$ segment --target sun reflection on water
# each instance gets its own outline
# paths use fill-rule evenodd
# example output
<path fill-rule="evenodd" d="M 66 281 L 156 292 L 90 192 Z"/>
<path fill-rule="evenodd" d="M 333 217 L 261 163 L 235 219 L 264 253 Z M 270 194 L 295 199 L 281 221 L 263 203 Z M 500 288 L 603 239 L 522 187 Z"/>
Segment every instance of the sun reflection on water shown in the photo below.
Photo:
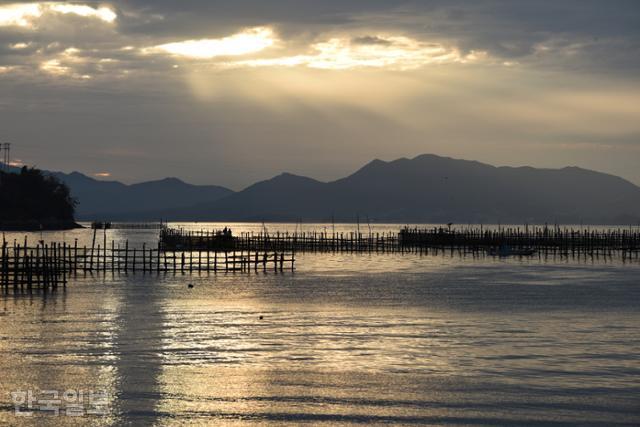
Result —
<path fill-rule="evenodd" d="M 0 365 L 5 390 L 33 387 L 41 389 L 93 388 L 106 390 L 114 397 L 110 416 L 81 420 L 94 425 L 142 424 L 146 425 L 256 423 L 411 423 L 432 424 L 455 419 L 462 407 L 471 423 L 499 419 L 517 420 L 519 425 L 534 420 L 570 420 L 575 410 L 604 425 L 613 420 L 632 420 L 640 338 L 637 333 L 638 309 L 637 265 L 587 263 L 568 260 L 501 260 L 445 255 L 301 254 L 296 272 L 236 274 L 179 274 L 77 275 L 65 289 L 49 294 L 7 291 L 0 296 Z M 0 423 L 16 424 L 7 394 L 0 396 Z M 132 243 L 151 239 L 155 233 L 111 231 L 108 237 L 129 238 Z M 39 425 L 55 425 L 59 419 L 37 415 Z M 65 234 L 65 238 L 84 239 L 89 230 Z M 530 409 L 524 417 L 518 408 L 526 404 Z M 606 397 L 589 390 L 607 390 Z M 605 400 L 608 411 L 599 410 Z"/>

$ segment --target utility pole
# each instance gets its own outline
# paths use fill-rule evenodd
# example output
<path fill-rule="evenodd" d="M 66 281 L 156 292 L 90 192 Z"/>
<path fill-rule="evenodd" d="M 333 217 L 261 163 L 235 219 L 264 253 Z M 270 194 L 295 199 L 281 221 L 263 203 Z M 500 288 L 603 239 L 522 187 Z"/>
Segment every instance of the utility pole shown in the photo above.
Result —
<path fill-rule="evenodd" d="M 10 160 L 10 151 L 11 143 L 3 143 L 5 144 L 0 143 L 0 152 L 2 152 L 3 150 L 2 163 L 3 163 L 2 168 L 4 170 L 9 170 Z"/>
<path fill-rule="evenodd" d="M 0 171 L 8 171 L 8 166 L 7 168 L 8 160 L 8 155 L 9 145 L 8 143 L 2 144 L 4 143 L 0 143 L 0 154 L 2 154 L 2 163 L 0 169 Z M 0 177 L 0 181 L 2 179 L 1 175 Z"/>

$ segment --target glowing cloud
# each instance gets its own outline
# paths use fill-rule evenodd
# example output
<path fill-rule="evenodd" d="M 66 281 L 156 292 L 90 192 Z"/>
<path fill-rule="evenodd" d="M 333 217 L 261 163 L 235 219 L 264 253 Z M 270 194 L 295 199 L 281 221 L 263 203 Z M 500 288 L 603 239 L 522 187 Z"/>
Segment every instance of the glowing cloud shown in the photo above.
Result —
<path fill-rule="evenodd" d="M 76 79 L 86 80 L 91 79 L 90 75 L 79 73 L 75 69 L 85 64 L 86 60 L 80 56 L 79 57 L 80 50 L 72 47 L 62 52 L 59 56 L 42 62 L 40 65 L 40 69 L 45 72 L 52 75 L 61 77 L 66 76 Z"/>
<path fill-rule="evenodd" d="M 20 50 L 28 48 L 30 45 L 30 43 L 29 43 L 19 42 L 21 43 L 16 43 L 9 46 L 11 49 L 16 50 Z"/>
<path fill-rule="evenodd" d="M 380 40 L 384 40 L 388 43 L 359 44 L 347 39 L 333 38 L 326 42 L 318 43 L 313 46 L 319 53 L 310 60 L 308 65 L 313 68 L 334 69 L 344 69 L 360 67 L 398 67 L 404 69 L 416 68 L 426 64 L 458 61 L 460 55 L 456 52 L 448 50 L 441 45 L 427 45 L 406 37 L 376 37 Z"/>
<path fill-rule="evenodd" d="M 84 17 L 96 18 L 106 22 L 111 23 L 115 21 L 117 17 L 116 13 L 106 7 L 94 8 L 86 5 L 66 4 L 53 4 L 49 7 L 52 11 L 64 14 L 73 14 Z"/>
<path fill-rule="evenodd" d="M 60 60 L 56 59 L 51 59 L 44 62 L 40 64 L 40 68 L 44 71 L 50 74 L 59 75 L 64 75 L 70 73 L 70 68 L 61 64 Z"/>
<path fill-rule="evenodd" d="M 108 23 L 113 23 L 117 17 L 116 13 L 108 7 L 102 7 L 96 8 L 88 5 L 64 3 L 60 2 L 53 2 L 51 3 L 31 3 L 0 5 L 0 27 L 7 26 L 33 27 L 35 21 L 43 17 L 46 13 L 63 14 L 73 14 L 81 17 L 98 19 Z"/>
<path fill-rule="evenodd" d="M 249 60 L 232 62 L 226 65 L 233 66 L 248 66 L 253 67 L 276 66 L 290 67 L 299 66 L 306 66 L 311 68 L 340 70 L 356 68 L 384 68 L 404 70 L 415 69 L 429 64 L 462 63 L 479 61 L 487 55 L 483 52 L 472 52 L 467 55 L 462 55 L 457 49 L 448 48 L 441 44 L 427 43 L 403 36 L 376 36 L 355 39 L 345 38 L 332 38 L 324 42 L 315 43 L 311 47 L 316 53 L 308 55 L 298 55 L 286 57 Z"/>
<path fill-rule="evenodd" d="M 42 11 L 39 4 L 34 3 L 29 4 L 18 4 L 0 5 L 0 26 L 14 26 L 27 27 L 31 25 L 31 20 L 42 15 Z"/>
<path fill-rule="evenodd" d="M 143 49 L 144 53 L 162 52 L 184 57 L 198 59 L 209 59 L 221 56 L 236 56 L 259 52 L 273 45 L 276 40 L 273 31 L 269 28 L 261 27 L 247 29 L 234 35 L 217 39 L 212 39 L 190 40 L 160 45 L 151 48 Z"/>

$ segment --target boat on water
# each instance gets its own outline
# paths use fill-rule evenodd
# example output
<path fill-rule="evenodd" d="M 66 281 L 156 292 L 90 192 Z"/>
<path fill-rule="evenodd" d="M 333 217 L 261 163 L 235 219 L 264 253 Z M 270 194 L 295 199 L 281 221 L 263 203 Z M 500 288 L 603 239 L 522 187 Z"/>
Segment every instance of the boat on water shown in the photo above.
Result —
<path fill-rule="evenodd" d="M 498 247 L 489 248 L 488 252 L 490 255 L 502 257 L 513 256 L 530 256 L 535 254 L 536 250 L 533 248 L 513 248 L 508 245 L 502 245 Z"/>

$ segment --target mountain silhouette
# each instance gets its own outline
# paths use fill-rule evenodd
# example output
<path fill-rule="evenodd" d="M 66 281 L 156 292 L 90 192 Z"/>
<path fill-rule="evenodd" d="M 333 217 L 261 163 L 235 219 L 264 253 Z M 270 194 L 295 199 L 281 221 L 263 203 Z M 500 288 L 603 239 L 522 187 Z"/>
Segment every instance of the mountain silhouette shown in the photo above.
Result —
<path fill-rule="evenodd" d="M 204 186 L 188 184 L 176 178 L 167 178 L 160 180 L 128 185 L 115 181 L 102 181 L 91 178 L 77 172 L 68 174 L 57 172 L 51 174 L 70 186 L 72 194 L 79 202 L 77 208 L 77 219 L 103 219 L 108 220 L 114 217 L 120 217 L 124 219 L 135 216 L 138 212 L 145 212 L 181 208 L 205 201 L 213 201 L 233 193 L 232 191 L 224 187 L 208 185 Z M 145 218 L 149 220 L 159 220 L 158 216 Z"/>
<path fill-rule="evenodd" d="M 528 167 L 497 167 L 475 161 L 461 160 L 427 154 L 410 159 L 403 158 L 391 161 L 374 160 L 347 177 L 329 183 L 287 173 L 256 183 L 236 193 L 222 187 L 189 185 L 175 178 L 132 185 L 95 180 L 78 173 L 54 174 L 71 187 L 73 196 L 79 199 L 78 217 L 82 219 L 126 220 L 165 220 L 274 221 L 327 221 L 346 222 L 365 221 L 411 223 L 552 223 L 635 224 L 640 222 L 640 187 L 616 176 L 575 167 L 556 169 L 543 169 Z"/>
<path fill-rule="evenodd" d="M 164 210 L 161 217 L 177 220 L 277 221 L 338 221 L 353 222 L 357 219 L 381 222 L 530 223 L 607 223 L 626 224 L 639 222 L 640 216 L 640 188 L 622 178 L 576 167 L 557 169 L 540 169 L 529 167 L 497 167 L 474 161 L 460 160 L 432 155 L 423 155 L 410 159 L 403 158 L 389 162 L 374 160 L 351 175 L 332 182 L 325 183 L 308 178 L 285 173 L 268 180 L 257 183 L 241 191 L 212 202 L 200 203 L 188 208 Z"/>
<path fill-rule="evenodd" d="M 128 185 L 115 181 L 107 181 L 97 180 L 78 172 L 67 173 L 45 171 L 70 187 L 72 197 L 77 200 L 76 215 L 77 220 L 112 220 L 116 218 L 125 220 L 139 218 L 147 220 L 159 220 L 159 216 L 147 216 L 154 212 L 171 209 L 185 208 L 204 201 L 210 202 L 229 195 L 234 192 L 224 187 L 209 185 L 192 185 L 175 178 L 167 178 L 160 180 Z M 19 173 L 22 168 L 14 167 L 8 167 L 8 172 Z"/>

